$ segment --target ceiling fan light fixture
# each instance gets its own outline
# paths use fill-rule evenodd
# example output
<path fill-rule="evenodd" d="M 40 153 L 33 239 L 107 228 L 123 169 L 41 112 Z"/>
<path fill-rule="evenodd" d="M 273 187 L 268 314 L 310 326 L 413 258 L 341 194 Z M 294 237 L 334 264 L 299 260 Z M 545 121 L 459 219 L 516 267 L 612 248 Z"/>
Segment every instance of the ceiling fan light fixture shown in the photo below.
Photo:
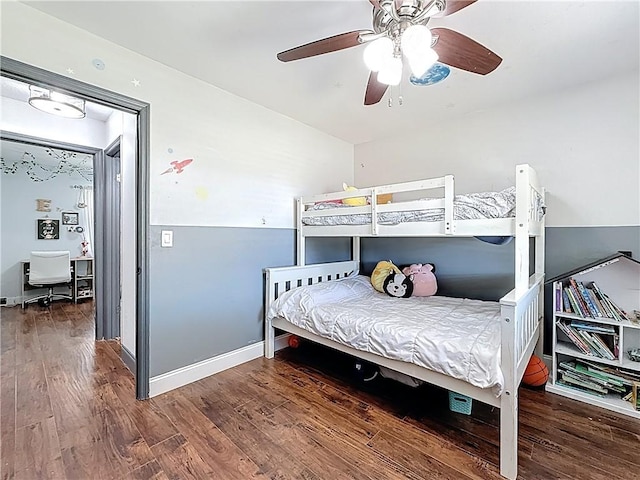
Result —
<path fill-rule="evenodd" d="M 35 108 L 44 112 L 68 118 L 80 119 L 85 117 L 85 101 L 44 88 L 30 85 L 30 97 L 27 102 Z"/>
<path fill-rule="evenodd" d="M 381 37 L 369 43 L 366 47 L 363 53 L 363 59 L 368 69 L 375 72 L 380 71 L 389 60 L 393 58 L 394 48 L 393 41 L 387 37 Z"/>
<path fill-rule="evenodd" d="M 383 67 L 378 73 L 377 79 L 380 83 L 388 85 L 394 86 L 399 84 L 402 78 L 402 72 L 403 68 L 402 61 L 399 57 L 393 57 L 385 63 Z"/>

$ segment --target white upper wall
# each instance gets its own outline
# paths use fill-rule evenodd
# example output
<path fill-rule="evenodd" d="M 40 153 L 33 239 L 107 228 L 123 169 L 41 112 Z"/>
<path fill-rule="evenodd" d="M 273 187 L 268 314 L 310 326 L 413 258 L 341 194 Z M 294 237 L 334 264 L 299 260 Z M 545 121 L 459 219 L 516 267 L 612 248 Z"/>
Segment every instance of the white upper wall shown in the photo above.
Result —
<path fill-rule="evenodd" d="M 636 74 L 581 86 L 556 94 L 528 99 L 443 122 L 438 126 L 415 130 L 395 138 L 360 144 L 355 147 L 354 172 L 356 186 L 360 187 L 454 174 L 457 193 L 498 190 L 514 184 L 515 164 L 528 163 L 534 167 L 547 191 L 547 226 L 595 226 L 640 225 L 640 117 L 639 78 Z"/>
<path fill-rule="evenodd" d="M 152 224 L 294 228 L 294 197 L 304 194 L 339 190 L 342 182 L 353 180 L 353 146 L 298 122 L 191 77 L 19 3 L 2 2 L 2 55 L 67 76 L 67 69 L 73 69 L 76 79 L 151 103 L 150 219 Z M 170 162 L 194 159 L 181 173 L 161 174 L 171 168 Z M 104 71 L 93 68 L 92 59 L 101 59 L 105 65 Z M 140 81 L 140 87 L 134 86 L 133 79 Z M 195 58 L 194 61 L 216 61 Z"/>

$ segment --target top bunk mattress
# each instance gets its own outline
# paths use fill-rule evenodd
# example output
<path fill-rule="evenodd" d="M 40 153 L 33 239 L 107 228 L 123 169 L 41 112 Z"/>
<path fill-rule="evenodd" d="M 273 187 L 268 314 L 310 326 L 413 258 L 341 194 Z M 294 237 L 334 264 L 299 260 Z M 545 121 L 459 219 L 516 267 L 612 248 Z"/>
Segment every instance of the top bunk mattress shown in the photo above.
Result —
<path fill-rule="evenodd" d="M 269 318 L 281 317 L 300 328 L 350 347 L 392 359 L 415 364 L 470 383 L 481 388 L 492 388 L 497 397 L 502 391 L 504 381 L 500 366 L 500 304 L 495 302 L 435 296 L 427 297 L 394 298 L 373 289 L 368 276 L 355 276 L 296 288 L 281 295 L 270 307 Z"/>
<path fill-rule="evenodd" d="M 514 186 L 498 192 L 487 192 L 457 195 L 454 199 L 454 219 L 460 220 L 508 218 L 515 217 L 516 199 L 516 190 Z M 357 225 L 367 225 L 371 223 L 371 214 L 367 213 L 350 214 L 348 210 L 352 206 L 331 202 L 314 204 L 306 211 L 314 211 L 341 208 L 346 211 L 340 214 L 324 216 L 302 217 L 302 224 L 310 226 Z M 419 210 L 378 212 L 378 223 L 385 225 L 395 225 L 407 222 L 435 222 L 444 220 L 444 208 L 432 208 Z M 535 207 L 539 214 L 540 219 L 544 213 L 544 206 L 541 196 L 535 195 Z"/>

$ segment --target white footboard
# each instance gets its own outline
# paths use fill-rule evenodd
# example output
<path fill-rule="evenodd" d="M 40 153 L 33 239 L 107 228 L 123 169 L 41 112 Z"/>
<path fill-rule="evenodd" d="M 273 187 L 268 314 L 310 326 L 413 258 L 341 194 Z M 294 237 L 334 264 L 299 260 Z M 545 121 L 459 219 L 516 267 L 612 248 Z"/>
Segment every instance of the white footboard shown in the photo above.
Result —
<path fill-rule="evenodd" d="M 518 431 L 518 388 L 530 357 L 539 339 L 541 330 L 541 315 L 539 298 L 543 295 L 543 275 L 533 275 L 529 280 L 529 288 L 521 295 L 517 297 L 515 289 L 501 299 L 501 366 L 505 383 L 500 406 L 500 472 L 502 476 L 511 479 L 515 479 L 517 475 Z"/>
<path fill-rule="evenodd" d="M 295 267 L 269 268 L 264 269 L 266 277 L 265 308 L 265 357 L 273 358 L 275 351 L 275 335 L 273 326 L 267 312 L 271 304 L 278 296 L 287 291 L 303 285 L 308 285 L 345 277 L 353 273 L 357 273 L 359 268 L 358 262 L 354 261 L 339 262 Z"/>

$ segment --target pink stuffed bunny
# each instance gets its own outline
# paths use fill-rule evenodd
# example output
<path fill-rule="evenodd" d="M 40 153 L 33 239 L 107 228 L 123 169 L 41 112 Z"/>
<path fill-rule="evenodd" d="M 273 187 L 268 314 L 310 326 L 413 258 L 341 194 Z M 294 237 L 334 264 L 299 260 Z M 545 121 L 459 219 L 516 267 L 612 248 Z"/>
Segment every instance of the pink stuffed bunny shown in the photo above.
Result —
<path fill-rule="evenodd" d="M 402 270 L 403 274 L 410 278 L 412 281 L 414 286 L 412 296 L 433 296 L 437 291 L 437 283 L 435 275 L 434 276 L 435 268 L 433 264 L 412 264 Z"/>

